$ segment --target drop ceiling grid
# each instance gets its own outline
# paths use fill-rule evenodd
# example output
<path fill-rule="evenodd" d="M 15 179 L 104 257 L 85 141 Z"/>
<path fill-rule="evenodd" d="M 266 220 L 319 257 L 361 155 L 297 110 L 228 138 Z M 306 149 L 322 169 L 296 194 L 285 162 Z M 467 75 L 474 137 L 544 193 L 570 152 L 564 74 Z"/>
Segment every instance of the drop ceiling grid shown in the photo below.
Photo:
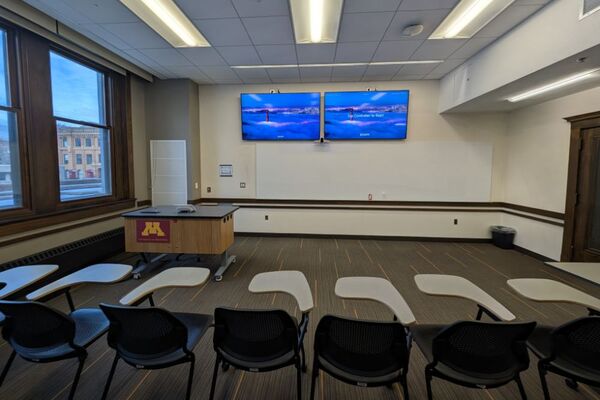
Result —
<path fill-rule="evenodd" d="M 117 0 L 24 0 L 30 4 L 150 72 L 161 78 L 188 77 L 202 84 L 297 82 L 320 81 L 364 81 L 370 78 L 384 80 L 391 75 L 389 71 L 382 75 L 372 74 L 367 68 L 350 70 L 340 75 L 339 68 L 321 69 L 323 76 L 314 73 L 298 73 L 297 68 L 262 74 L 243 73 L 229 66 L 239 64 L 302 63 L 308 51 L 293 42 L 293 26 L 288 0 L 174 0 L 208 39 L 220 44 L 206 49 L 174 49 Z M 401 67 L 390 78 L 439 79 L 541 8 L 550 0 L 517 0 L 498 17 L 471 39 L 437 44 L 425 39 L 460 0 L 345 0 L 338 43 L 333 44 L 332 62 L 365 62 L 383 60 L 399 61 L 430 58 L 448 60 L 441 64 L 420 69 L 412 66 Z M 402 28 L 411 23 L 424 23 L 424 32 L 416 39 L 400 37 Z M 329 57 L 331 53 L 323 49 L 323 57 Z M 281 57 L 276 56 L 280 50 L 284 52 Z M 369 22 L 360 26 L 360 20 Z"/>

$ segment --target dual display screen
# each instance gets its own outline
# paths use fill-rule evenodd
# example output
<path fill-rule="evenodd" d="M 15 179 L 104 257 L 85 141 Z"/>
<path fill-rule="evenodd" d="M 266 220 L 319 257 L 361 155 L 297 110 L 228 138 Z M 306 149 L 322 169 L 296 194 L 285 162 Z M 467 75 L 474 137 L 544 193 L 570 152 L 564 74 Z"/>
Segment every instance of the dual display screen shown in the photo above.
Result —
<path fill-rule="evenodd" d="M 324 136 L 326 140 L 398 139 L 406 139 L 409 90 L 395 91 L 335 92 L 325 93 Z M 318 140 L 320 136 L 320 109 L 321 97 L 320 93 L 275 93 L 273 94 L 241 94 L 242 135 L 244 140 Z"/>

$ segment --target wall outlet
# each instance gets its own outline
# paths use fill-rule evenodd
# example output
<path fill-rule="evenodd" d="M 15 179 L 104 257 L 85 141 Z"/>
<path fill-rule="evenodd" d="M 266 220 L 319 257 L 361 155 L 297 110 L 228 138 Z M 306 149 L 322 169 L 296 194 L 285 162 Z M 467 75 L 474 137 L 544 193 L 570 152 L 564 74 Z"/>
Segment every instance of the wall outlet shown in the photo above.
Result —
<path fill-rule="evenodd" d="M 212 189 L 209 185 L 207 188 L 207 193 L 211 193 Z"/>
<path fill-rule="evenodd" d="M 265 220 L 268 221 L 269 220 L 269 216 L 267 215 L 265 215 Z"/>
<path fill-rule="evenodd" d="M 199 185 L 198 182 L 195 182 L 194 185 L 194 187 L 196 190 L 199 189 Z"/>
<path fill-rule="evenodd" d="M 454 222 L 454 225 L 458 225 L 458 219 L 455 218 L 453 222 Z"/>
<path fill-rule="evenodd" d="M 246 189 L 246 183 L 244 182 L 240 182 L 240 188 L 244 189 L 245 187 Z"/>

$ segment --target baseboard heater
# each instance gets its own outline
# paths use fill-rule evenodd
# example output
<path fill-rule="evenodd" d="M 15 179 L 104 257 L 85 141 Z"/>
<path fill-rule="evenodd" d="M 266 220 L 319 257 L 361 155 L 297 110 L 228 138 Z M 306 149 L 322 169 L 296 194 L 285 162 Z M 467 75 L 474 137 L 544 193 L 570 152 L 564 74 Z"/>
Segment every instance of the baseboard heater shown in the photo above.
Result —
<path fill-rule="evenodd" d="M 88 265 L 100 262 L 108 258 L 124 251 L 124 228 L 119 228 L 76 241 L 8 262 L 0 265 L 0 270 L 4 270 L 23 265 L 40 264 L 56 264 L 60 266 L 58 270 L 50 276 L 34 285 L 27 287 L 24 293 L 16 293 L 9 298 L 17 298 L 36 289 L 52 281 Z"/>

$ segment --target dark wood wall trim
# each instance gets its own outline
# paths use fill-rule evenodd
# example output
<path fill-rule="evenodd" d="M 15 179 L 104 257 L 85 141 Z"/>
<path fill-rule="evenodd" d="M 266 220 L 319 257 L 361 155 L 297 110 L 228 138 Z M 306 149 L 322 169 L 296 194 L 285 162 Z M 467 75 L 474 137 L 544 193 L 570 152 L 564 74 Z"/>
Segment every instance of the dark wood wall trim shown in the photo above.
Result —
<path fill-rule="evenodd" d="M 151 200 L 140 200 L 142 201 L 137 201 L 137 207 L 150 206 L 151 206 L 152 203 Z"/>
<path fill-rule="evenodd" d="M 231 198 L 205 198 L 201 200 L 206 203 L 233 203 L 243 208 L 254 208 L 303 209 L 312 209 L 325 210 L 329 209 L 383 211 L 416 211 L 439 212 L 501 212 L 525 218 L 558 226 L 563 226 L 564 214 L 562 213 L 504 202 L 427 202 L 405 201 L 377 201 L 343 200 L 321 200 L 259 199 L 243 198 L 239 199 Z"/>
<path fill-rule="evenodd" d="M 0 242 L 0 248 L 25 241 L 30 240 L 49 235 L 59 233 L 78 228 L 118 218 L 120 218 L 120 214 L 112 214 L 108 215 L 78 223 L 65 226 L 58 227 L 53 229 L 46 230 L 29 234 Z"/>
<path fill-rule="evenodd" d="M 310 238 L 322 239 L 326 238 L 331 239 L 335 238 L 340 239 L 369 240 L 410 241 L 439 242 L 456 242 L 479 243 L 491 243 L 491 239 L 485 238 L 459 238 L 437 237 L 395 236 L 363 235 L 328 234 L 317 234 L 295 233 L 281 233 L 259 232 L 235 232 L 235 235 L 243 237 L 287 237 Z"/>

